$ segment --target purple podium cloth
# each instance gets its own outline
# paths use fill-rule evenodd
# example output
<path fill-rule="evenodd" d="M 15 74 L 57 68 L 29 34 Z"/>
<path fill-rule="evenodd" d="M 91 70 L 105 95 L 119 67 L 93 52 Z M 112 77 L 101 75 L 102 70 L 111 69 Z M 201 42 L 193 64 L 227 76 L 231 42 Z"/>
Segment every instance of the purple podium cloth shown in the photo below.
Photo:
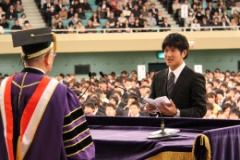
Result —
<path fill-rule="evenodd" d="M 209 137 L 211 147 L 212 157 L 213 160 L 240 160 L 240 125 L 236 125 L 238 126 L 233 126 L 222 128 L 210 130 L 203 132 L 203 134 L 207 135 L 208 139 Z"/>
<path fill-rule="evenodd" d="M 128 160 L 145 159 L 165 151 L 191 152 L 197 135 L 205 133 L 207 136 L 212 137 L 212 141 L 213 153 L 216 160 L 231 159 L 230 155 L 234 155 L 234 160 L 239 158 L 240 151 L 239 148 L 240 143 L 239 141 L 240 133 L 239 128 L 234 127 L 239 124 L 240 120 L 221 120 L 209 119 L 187 118 L 170 118 L 166 117 L 162 118 L 142 117 L 138 118 L 120 117 L 87 117 L 88 122 L 96 148 L 96 159 L 111 160 L 123 160 L 127 159 Z M 147 137 L 150 132 L 158 130 L 162 119 L 164 119 L 166 127 L 171 128 L 180 128 L 181 130 L 177 137 L 171 137 L 160 139 L 147 139 Z M 225 143 L 228 148 L 221 154 L 221 146 L 223 150 Z M 215 135 L 219 135 L 218 139 L 219 143 L 215 143 Z M 226 158 L 218 158 L 222 156 Z"/>
<path fill-rule="evenodd" d="M 192 152 L 192 146 L 196 137 L 200 133 L 196 132 L 188 132 L 186 129 L 181 131 L 177 136 L 171 137 L 167 137 L 159 139 L 147 139 L 147 137 L 150 133 L 159 129 L 155 127 L 141 127 L 139 130 L 139 127 L 127 127 L 122 126 L 120 127 L 113 126 L 109 127 L 103 127 L 96 129 L 91 129 L 92 136 L 96 146 L 96 159 L 101 160 L 115 160 L 113 159 L 120 160 L 130 160 L 145 159 L 164 151 Z"/>

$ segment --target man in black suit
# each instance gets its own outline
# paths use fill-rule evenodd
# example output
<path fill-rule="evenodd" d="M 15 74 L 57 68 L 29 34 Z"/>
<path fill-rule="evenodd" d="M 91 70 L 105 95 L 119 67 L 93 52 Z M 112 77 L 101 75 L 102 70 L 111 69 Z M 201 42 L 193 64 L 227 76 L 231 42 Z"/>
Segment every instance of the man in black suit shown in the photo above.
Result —
<path fill-rule="evenodd" d="M 205 79 L 203 75 L 195 72 L 186 66 L 184 61 L 187 57 L 189 52 L 189 44 L 185 36 L 177 33 L 172 33 L 167 36 L 164 41 L 162 45 L 162 49 L 164 52 L 164 58 L 168 68 L 160 71 L 156 73 L 153 79 L 152 86 L 152 92 L 150 97 L 155 99 L 156 97 L 166 96 L 170 99 L 170 103 L 163 103 L 157 106 L 160 113 L 165 116 L 180 117 L 203 117 L 206 112 L 206 96 Z M 152 106 L 148 105 L 146 110 L 150 111 L 155 108 Z"/>

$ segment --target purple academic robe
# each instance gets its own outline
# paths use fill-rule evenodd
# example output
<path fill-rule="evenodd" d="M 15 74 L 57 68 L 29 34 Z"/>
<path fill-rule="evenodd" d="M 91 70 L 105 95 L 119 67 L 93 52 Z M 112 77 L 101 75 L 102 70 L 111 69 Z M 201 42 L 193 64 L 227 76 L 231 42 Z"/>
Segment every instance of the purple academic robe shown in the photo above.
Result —
<path fill-rule="evenodd" d="M 65 86 L 61 84 L 58 84 L 51 98 L 40 122 L 35 135 L 32 143 L 23 160 L 64 160 L 68 159 L 75 160 L 82 160 L 95 159 L 95 148 L 87 125 L 86 120 L 81 107 L 77 98 L 73 92 Z M 17 139 L 19 135 L 19 126 L 21 118 L 24 108 L 35 89 L 41 79 L 44 75 L 37 70 L 29 68 L 22 72 L 14 74 L 11 93 L 12 99 L 12 104 L 14 124 L 13 142 L 14 150 L 15 155 L 16 153 Z M 0 115 L 0 160 L 8 160 L 5 142 L 3 134 L 3 126 L 1 114 Z M 19 97 L 20 89 L 22 93 Z"/>

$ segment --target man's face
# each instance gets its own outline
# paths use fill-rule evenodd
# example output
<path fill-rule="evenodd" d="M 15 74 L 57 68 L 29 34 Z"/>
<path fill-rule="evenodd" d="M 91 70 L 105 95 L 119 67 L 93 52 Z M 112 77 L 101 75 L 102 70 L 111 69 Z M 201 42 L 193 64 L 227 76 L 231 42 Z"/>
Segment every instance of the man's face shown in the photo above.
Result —
<path fill-rule="evenodd" d="M 134 115 L 135 115 L 139 114 L 140 110 L 138 106 L 134 104 L 133 106 L 132 104 L 129 108 L 129 111 Z"/>
<path fill-rule="evenodd" d="M 85 115 L 91 116 L 92 114 L 93 116 L 94 110 L 94 109 L 88 106 L 85 106 L 84 111 Z"/>
<path fill-rule="evenodd" d="M 116 116 L 116 110 L 111 107 L 106 107 L 106 111 L 105 111 L 107 116 Z"/>
<path fill-rule="evenodd" d="M 188 52 L 184 50 L 183 52 L 180 52 L 180 50 L 172 47 L 166 47 L 164 51 L 164 57 L 166 64 L 172 69 L 170 70 L 174 70 L 182 64 L 187 53 L 185 52 Z"/>

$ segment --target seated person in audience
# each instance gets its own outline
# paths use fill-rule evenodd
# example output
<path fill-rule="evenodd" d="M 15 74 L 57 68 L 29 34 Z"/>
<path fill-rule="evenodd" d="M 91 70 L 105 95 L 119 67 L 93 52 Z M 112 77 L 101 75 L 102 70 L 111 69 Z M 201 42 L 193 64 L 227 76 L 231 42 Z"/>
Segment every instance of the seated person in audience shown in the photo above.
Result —
<path fill-rule="evenodd" d="M 5 15 L 6 14 L 4 10 L 3 9 L 3 8 L 0 4 L 0 21 L 2 17 L 2 15 Z"/>
<path fill-rule="evenodd" d="M 151 5 L 149 10 L 147 11 L 152 12 L 152 14 L 155 18 L 156 16 L 157 15 L 159 11 L 155 3 L 153 2 Z"/>
<path fill-rule="evenodd" d="M 210 25 L 213 27 L 219 27 L 217 28 L 213 28 L 213 30 L 220 30 L 219 26 L 220 28 L 220 25 L 219 18 L 217 17 L 216 16 L 213 20 L 212 24 Z"/>
<path fill-rule="evenodd" d="M 24 10 L 22 4 L 20 0 L 17 0 L 15 6 L 14 6 L 17 13 L 22 13 Z"/>
<path fill-rule="evenodd" d="M 108 116 L 115 117 L 117 112 L 116 113 L 116 108 L 113 104 L 109 103 L 108 102 L 105 106 L 105 115 Z"/>
<path fill-rule="evenodd" d="M 125 113 L 125 116 L 132 117 L 138 117 L 142 116 L 142 114 L 140 106 L 138 102 L 137 101 L 133 101 L 135 102 L 132 102 L 128 108 L 127 113 Z"/>
<path fill-rule="evenodd" d="M 123 24 L 123 26 L 125 26 L 127 22 L 127 18 L 125 17 L 123 13 L 122 13 L 118 19 L 119 24 Z M 121 28 L 123 28 L 122 26 Z"/>
<path fill-rule="evenodd" d="M 66 20 L 68 18 L 68 14 L 67 9 L 66 7 L 62 7 L 59 13 L 59 15 L 62 20 Z"/>
<path fill-rule="evenodd" d="M 169 28 L 167 29 L 162 30 L 164 31 L 169 31 L 171 29 L 168 29 L 172 26 L 168 23 L 168 21 L 167 17 L 164 17 L 163 22 L 160 26 L 162 28 Z"/>
<path fill-rule="evenodd" d="M 134 13 L 131 13 L 129 18 L 128 19 L 128 24 L 129 22 L 128 26 L 131 28 L 134 28 L 135 26 L 135 18 L 133 14 Z"/>
<path fill-rule="evenodd" d="M 152 27 L 156 27 L 157 23 L 155 16 L 153 16 L 152 12 L 148 12 L 148 13 L 145 19 L 146 19 L 147 24 L 148 25 L 146 26 L 151 28 Z"/>
<path fill-rule="evenodd" d="M 231 110 L 229 115 L 229 119 L 235 120 L 239 120 L 240 118 L 240 111 L 236 108 L 235 108 Z"/>
<path fill-rule="evenodd" d="M 91 20 L 88 20 L 87 24 L 85 28 L 88 29 L 95 29 L 97 27 L 93 24 L 95 23 Z M 86 31 L 89 32 L 94 33 L 96 31 Z"/>
<path fill-rule="evenodd" d="M 216 94 L 215 99 L 216 105 L 217 103 L 220 107 L 221 106 L 225 97 L 224 96 L 224 91 L 221 89 L 216 89 L 215 92 Z"/>
<path fill-rule="evenodd" d="M 3 14 L 0 20 L 0 27 L 1 25 L 4 29 L 8 29 L 9 27 L 9 23 L 7 21 L 6 16 L 7 15 Z"/>
<path fill-rule="evenodd" d="M 56 30 L 57 29 L 61 30 L 64 29 L 63 22 L 61 21 L 59 21 L 56 26 Z M 59 31 L 58 33 L 65 33 L 63 31 Z"/>
<path fill-rule="evenodd" d="M 221 108 L 218 104 L 217 105 L 215 101 L 216 99 L 216 93 L 212 92 L 210 92 L 209 94 L 208 92 L 206 99 L 207 97 L 207 102 L 212 104 L 213 108 L 213 113 L 216 114 L 221 110 Z"/>
<path fill-rule="evenodd" d="M 16 20 L 18 18 L 17 13 L 15 10 L 14 6 L 12 5 L 10 5 L 10 6 L 7 12 L 6 11 L 6 16 L 8 20 Z"/>
<path fill-rule="evenodd" d="M 191 24 L 191 30 L 194 31 L 200 31 L 200 22 L 199 24 L 198 19 L 195 18 L 195 20 L 194 18 Z"/>
<path fill-rule="evenodd" d="M 79 18 L 82 19 L 86 19 L 85 11 L 80 7 L 78 10 Z"/>
<path fill-rule="evenodd" d="M 62 18 L 58 15 L 60 14 L 55 14 L 57 15 L 53 16 L 52 23 L 52 27 L 55 28 L 56 28 L 59 22 L 62 22 Z"/>
<path fill-rule="evenodd" d="M 80 3 L 80 7 L 83 8 L 84 11 L 91 11 L 92 9 L 89 3 L 88 4 L 88 0 L 83 0 L 83 3 Z"/>
<path fill-rule="evenodd" d="M 206 17 L 204 16 L 200 25 L 201 27 L 201 31 L 209 31 L 210 29 L 209 28 L 205 28 L 205 27 L 209 27 L 210 25 Z"/>
<path fill-rule="evenodd" d="M 76 32 L 79 33 L 85 33 L 86 30 L 85 27 L 81 22 L 82 21 L 78 21 L 75 25 Z"/>
<path fill-rule="evenodd" d="M 122 96 L 123 100 L 122 101 L 119 105 L 119 109 L 120 108 L 123 110 L 128 110 L 128 109 L 132 102 L 137 101 L 137 96 L 133 94 L 128 95 L 128 93 L 124 93 Z"/>
<path fill-rule="evenodd" d="M 74 16 L 75 12 L 73 7 L 70 7 L 69 11 L 68 9 L 68 17 L 66 18 L 72 18 Z"/>
<path fill-rule="evenodd" d="M 111 11 L 108 17 L 107 17 L 109 24 L 110 22 L 110 27 L 113 28 L 117 27 L 116 26 L 117 19 L 116 18 L 114 14 L 115 13 Z"/>
<path fill-rule="evenodd" d="M 223 117 L 225 117 L 227 120 L 229 118 L 230 112 L 231 111 L 233 107 L 232 104 L 231 104 L 227 102 L 226 104 L 225 102 L 222 106 L 222 109 L 223 113 L 222 111 Z"/>
<path fill-rule="evenodd" d="M 229 27 L 229 23 L 224 16 L 223 18 L 222 16 L 221 20 L 220 25 L 225 31 L 226 27 Z"/>
<path fill-rule="evenodd" d="M 207 103 L 206 107 L 207 109 L 207 111 L 204 117 L 202 118 L 209 119 L 213 119 L 217 118 L 215 113 L 214 112 L 214 107 L 212 103 Z"/>
<path fill-rule="evenodd" d="M 93 23 L 94 27 L 96 27 L 100 26 L 100 19 L 96 12 L 95 11 L 90 19 Z"/>
<path fill-rule="evenodd" d="M 136 3 L 131 11 L 134 15 L 134 17 L 139 17 L 141 13 L 141 12 L 138 5 Z"/>
<path fill-rule="evenodd" d="M 141 86 L 139 89 L 139 93 L 140 91 L 141 98 L 145 98 L 150 96 L 151 92 L 151 88 L 148 86 Z"/>
<path fill-rule="evenodd" d="M 217 119 L 228 119 L 230 117 L 228 116 L 223 112 L 225 111 L 219 111 L 217 115 Z"/>
<path fill-rule="evenodd" d="M 163 11 L 161 10 L 159 10 L 157 15 L 155 16 L 157 23 L 158 26 L 161 26 L 164 20 Z"/>
<path fill-rule="evenodd" d="M 113 32 L 107 29 L 111 29 L 111 27 L 109 21 L 106 21 L 106 22 L 102 28 L 107 30 L 104 32 L 109 33 Z"/>
<path fill-rule="evenodd" d="M 119 99 L 117 95 L 112 94 L 109 98 L 109 103 L 113 104 L 117 109 L 119 103 Z"/>
<path fill-rule="evenodd" d="M 84 105 L 84 112 L 86 116 L 94 116 L 96 114 L 97 110 L 97 109 L 94 103 L 96 102 L 93 102 L 89 101 L 91 102 L 86 102 Z"/>

